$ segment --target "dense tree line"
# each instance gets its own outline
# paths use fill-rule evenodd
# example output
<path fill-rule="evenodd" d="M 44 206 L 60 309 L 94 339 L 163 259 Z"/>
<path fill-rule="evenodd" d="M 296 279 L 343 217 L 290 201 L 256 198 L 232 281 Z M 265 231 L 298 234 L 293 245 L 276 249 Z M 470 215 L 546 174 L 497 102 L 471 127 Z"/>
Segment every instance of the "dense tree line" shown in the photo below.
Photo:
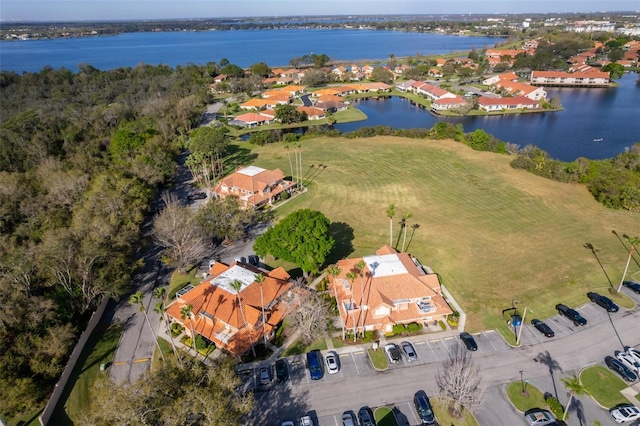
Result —
<path fill-rule="evenodd" d="M 206 90 L 210 75 L 205 67 L 140 66 L 103 72 L 85 63 L 77 74 L 65 69 L 44 68 L 40 73 L 0 72 L 0 274 L 0 386 L 3 396 L 0 400 L 0 415 L 9 417 L 40 405 L 61 373 L 69 353 L 91 312 L 103 297 L 117 297 L 129 290 L 131 273 L 137 264 L 134 255 L 141 242 L 140 228 L 158 188 L 170 181 L 175 173 L 175 159 L 186 135 L 197 123 L 209 96 Z"/>

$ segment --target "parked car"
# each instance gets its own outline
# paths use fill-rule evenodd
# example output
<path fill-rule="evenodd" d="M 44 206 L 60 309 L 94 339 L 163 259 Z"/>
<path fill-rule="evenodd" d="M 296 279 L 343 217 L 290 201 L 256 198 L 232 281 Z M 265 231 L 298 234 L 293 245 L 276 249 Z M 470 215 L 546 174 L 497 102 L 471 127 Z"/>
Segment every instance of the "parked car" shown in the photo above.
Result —
<path fill-rule="evenodd" d="M 631 281 L 623 281 L 623 286 L 624 286 L 630 289 L 635 292 L 635 293 L 640 294 L 640 283 L 635 282 Z"/>
<path fill-rule="evenodd" d="M 619 361 L 633 372 L 637 374 L 640 373 L 640 362 L 638 361 L 632 356 L 625 352 L 615 351 L 615 356 Z"/>
<path fill-rule="evenodd" d="M 461 334 L 460 332 L 460 338 L 468 350 L 473 351 L 477 351 L 478 347 L 476 342 L 472 335 L 466 332 L 462 332 Z"/>
<path fill-rule="evenodd" d="M 358 426 L 358 424 L 354 414 L 350 411 L 347 411 L 343 413 L 341 417 L 343 426 Z"/>
<path fill-rule="evenodd" d="M 392 363 L 398 363 L 401 361 L 402 357 L 400 349 L 396 344 L 391 343 L 384 345 L 384 349 L 389 359 Z"/>
<path fill-rule="evenodd" d="M 205 192 L 198 191 L 191 194 L 187 197 L 189 201 L 205 199 L 207 198 L 207 196 Z"/>
<path fill-rule="evenodd" d="M 587 297 L 593 302 L 605 309 L 609 312 L 618 312 L 619 308 L 612 300 L 604 296 L 594 292 L 588 292 Z"/>
<path fill-rule="evenodd" d="M 310 378 L 313 380 L 319 380 L 323 378 L 324 374 L 322 356 L 321 352 L 318 350 L 314 350 L 307 353 L 307 364 L 310 374 Z"/>
<path fill-rule="evenodd" d="M 299 423 L 300 426 L 314 426 L 314 422 L 311 416 L 306 415 L 306 416 L 301 417 Z"/>
<path fill-rule="evenodd" d="M 330 352 L 325 355 L 325 360 L 329 374 L 333 374 L 338 373 L 340 368 L 339 364 L 338 355 L 334 352 Z"/>
<path fill-rule="evenodd" d="M 276 360 L 275 364 L 276 374 L 276 378 L 278 382 L 284 382 L 288 380 L 289 374 L 289 370 L 287 360 L 281 358 Z"/>
<path fill-rule="evenodd" d="M 553 331 L 547 324 L 542 321 L 537 319 L 532 319 L 531 323 L 537 330 L 545 336 L 549 338 L 551 338 L 555 336 L 554 332 Z"/>
<path fill-rule="evenodd" d="M 284 421 L 281 426 L 295 426 L 294 422 L 292 421 Z"/>
<path fill-rule="evenodd" d="M 633 381 L 637 380 L 637 375 L 628 368 L 618 360 L 608 355 L 605 359 L 605 363 L 607 367 L 621 376 L 625 380 L 629 382 L 633 382 Z"/>
<path fill-rule="evenodd" d="M 259 256 L 255 255 L 249 255 L 248 258 L 248 263 L 251 265 L 258 267 L 259 265 Z"/>
<path fill-rule="evenodd" d="M 408 361 L 412 361 L 417 360 L 417 354 L 415 350 L 413 345 L 409 342 L 405 341 L 400 343 L 402 344 L 400 345 L 404 352 L 408 360 Z"/>
<path fill-rule="evenodd" d="M 575 326 L 582 325 L 587 325 L 587 320 L 583 317 L 575 310 L 563 304 L 557 304 L 556 309 L 560 315 L 562 315 L 566 317 L 573 322 Z"/>
<path fill-rule="evenodd" d="M 640 362 L 640 350 L 630 347 L 625 347 L 625 349 L 626 353 L 630 355 L 632 357 L 637 361 Z"/>
<path fill-rule="evenodd" d="M 358 412 L 358 418 L 361 426 L 376 426 L 376 422 L 372 411 L 369 407 L 366 406 L 361 408 Z"/>
<path fill-rule="evenodd" d="M 267 385 L 271 382 L 273 377 L 272 375 L 272 371 L 271 367 L 261 367 L 259 371 L 259 376 L 260 384 L 263 385 Z"/>
<path fill-rule="evenodd" d="M 546 410 L 538 408 L 534 408 L 525 412 L 525 419 L 530 426 L 542 426 L 553 425 L 556 421 L 556 420 L 552 413 Z"/>
<path fill-rule="evenodd" d="M 610 412 L 611 415 L 617 423 L 631 422 L 635 420 L 640 419 L 640 409 L 632 404 L 621 404 L 611 409 Z"/>
<path fill-rule="evenodd" d="M 436 423 L 435 417 L 428 397 L 426 393 L 422 390 L 419 390 L 414 396 L 414 404 L 422 425 L 435 425 Z"/>

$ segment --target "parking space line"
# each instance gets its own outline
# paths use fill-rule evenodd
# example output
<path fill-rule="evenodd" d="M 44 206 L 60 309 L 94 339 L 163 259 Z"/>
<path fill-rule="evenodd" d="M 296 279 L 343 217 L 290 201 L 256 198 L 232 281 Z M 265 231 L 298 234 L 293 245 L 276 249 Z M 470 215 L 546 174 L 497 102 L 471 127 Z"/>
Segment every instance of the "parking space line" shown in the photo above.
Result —
<path fill-rule="evenodd" d="M 357 361 L 353 353 L 351 353 L 351 356 L 354 362 L 354 365 L 356 369 L 357 374 L 360 375 L 359 370 L 357 366 Z"/>
<path fill-rule="evenodd" d="M 415 423 L 417 425 L 421 423 L 417 417 L 415 411 L 409 402 L 406 402 L 409 408 L 409 412 L 411 412 L 413 419 L 414 417 Z"/>
<path fill-rule="evenodd" d="M 425 342 L 429 348 L 429 349 L 432 353 L 436 361 L 438 360 L 438 358 L 435 352 L 431 346 L 431 345 L 428 341 L 426 342 Z"/>

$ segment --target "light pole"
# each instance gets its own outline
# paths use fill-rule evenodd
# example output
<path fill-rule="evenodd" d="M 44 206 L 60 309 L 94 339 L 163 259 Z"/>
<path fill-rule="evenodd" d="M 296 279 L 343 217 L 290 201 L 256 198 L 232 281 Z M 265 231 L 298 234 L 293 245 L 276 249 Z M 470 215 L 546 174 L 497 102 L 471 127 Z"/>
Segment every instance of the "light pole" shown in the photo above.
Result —
<path fill-rule="evenodd" d="M 528 309 L 529 308 L 525 307 L 522 318 L 522 323 L 520 326 L 520 328 L 516 337 L 516 345 L 519 344 L 520 338 L 526 315 Z M 534 312 L 532 311 L 531 311 L 532 313 Z"/>
<path fill-rule="evenodd" d="M 522 392 L 523 396 L 525 392 L 525 385 L 523 377 L 523 370 L 521 370 L 519 371 L 521 378 Z"/>

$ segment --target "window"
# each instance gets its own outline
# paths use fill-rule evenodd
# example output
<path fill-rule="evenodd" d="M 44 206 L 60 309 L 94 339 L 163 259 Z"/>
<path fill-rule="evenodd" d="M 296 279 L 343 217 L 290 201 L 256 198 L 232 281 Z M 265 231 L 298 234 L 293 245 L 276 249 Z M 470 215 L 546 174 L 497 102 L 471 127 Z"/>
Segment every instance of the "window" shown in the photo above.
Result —
<path fill-rule="evenodd" d="M 357 305 L 354 303 L 349 302 L 351 301 L 344 301 L 343 304 L 345 310 L 348 311 L 358 309 Z"/>
<path fill-rule="evenodd" d="M 343 285 L 346 290 L 349 290 L 350 288 L 350 286 L 348 280 L 345 278 L 341 279 L 343 280 Z"/>

